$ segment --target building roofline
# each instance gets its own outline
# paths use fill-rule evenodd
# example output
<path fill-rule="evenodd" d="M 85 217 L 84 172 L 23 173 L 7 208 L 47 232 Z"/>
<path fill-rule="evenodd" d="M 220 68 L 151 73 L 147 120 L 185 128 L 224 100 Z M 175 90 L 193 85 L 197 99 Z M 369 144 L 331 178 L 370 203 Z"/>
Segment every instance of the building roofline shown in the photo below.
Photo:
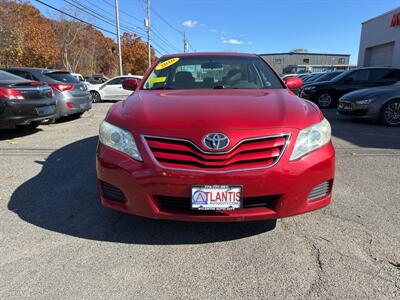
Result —
<path fill-rule="evenodd" d="M 342 56 L 349 57 L 352 55 L 348 54 L 341 54 L 323 53 L 313 53 L 303 52 L 305 53 L 299 52 L 284 52 L 280 53 L 273 53 L 259 54 L 259 56 L 265 56 L 282 55 L 307 55 L 324 56 Z"/>
<path fill-rule="evenodd" d="M 400 6 L 391 10 L 381 14 L 377 16 L 367 20 L 361 23 L 363 24 L 367 23 L 381 17 L 394 12 L 398 10 L 399 10 L 400 13 Z"/>

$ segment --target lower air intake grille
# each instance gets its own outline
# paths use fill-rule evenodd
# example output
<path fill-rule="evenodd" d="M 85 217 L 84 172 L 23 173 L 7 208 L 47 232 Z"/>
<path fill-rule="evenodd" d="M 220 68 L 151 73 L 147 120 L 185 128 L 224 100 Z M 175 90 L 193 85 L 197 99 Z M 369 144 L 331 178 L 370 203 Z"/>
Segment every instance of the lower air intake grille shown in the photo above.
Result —
<path fill-rule="evenodd" d="M 121 202 L 126 202 L 125 197 L 122 191 L 118 188 L 110 184 L 105 182 L 101 182 L 101 185 L 104 197 L 110 200 Z"/>
<path fill-rule="evenodd" d="M 322 183 L 313 188 L 310 193 L 308 197 L 308 201 L 314 201 L 320 198 L 322 198 L 326 196 L 330 193 L 331 189 L 331 181 L 326 181 Z"/>
<path fill-rule="evenodd" d="M 195 213 L 200 211 L 195 210 L 191 210 L 190 198 L 179 197 L 161 196 L 156 196 L 155 198 L 157 202 L 162 210 L 179 210 L 184 212 L 188 212 Z M 247 197 L 243 198 L 243 209 L 258 208 L 266 208 L 273 209 L 276 205 L 280 198 L 280 195 L 271 195 L 269 196 L 251 197 Z M 209 211 L 207 212 L 211 213 L 214 211 Z"/>

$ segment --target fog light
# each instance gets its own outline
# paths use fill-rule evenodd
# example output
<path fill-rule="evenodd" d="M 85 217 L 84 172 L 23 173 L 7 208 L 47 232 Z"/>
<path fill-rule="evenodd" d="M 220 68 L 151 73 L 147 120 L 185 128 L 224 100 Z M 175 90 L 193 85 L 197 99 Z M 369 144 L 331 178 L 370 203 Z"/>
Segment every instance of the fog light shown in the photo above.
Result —
<path fill-rule="evenodd" d="M 326 181 L 314 187 L 309 194 L 307 200 L 310 202 L 317 200 L 326 196 L 330 193 L 331 187 L 331 181 Z"/>

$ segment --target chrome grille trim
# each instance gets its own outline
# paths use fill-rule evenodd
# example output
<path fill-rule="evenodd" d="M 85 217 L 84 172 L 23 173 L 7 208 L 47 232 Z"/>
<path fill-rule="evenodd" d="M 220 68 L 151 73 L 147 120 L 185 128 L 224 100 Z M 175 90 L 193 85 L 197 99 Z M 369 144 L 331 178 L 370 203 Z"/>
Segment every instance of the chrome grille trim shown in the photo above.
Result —
<path fill-rule="evenodd" d="M 241 139 L 234 147 L 228 151 L 222 152 L 209 152 L 205 151 L 198 147 L 195 143 L 188 139 L 169 137 L 163 137 L 151 135 L 140 135 L 141 140 L 148 154 L 154 163 L 159 167 L 164 169 L 184 171 L 187 172 L 215 173 L 225 173 L 256 170 L 272 168 L 274 166 L 279 162 L 285 151 L 289 143 L 291 137 L 291 133 L 282 133 L 280 134 L 272 135 L 249 138 Z M 213 155 L 228 154 L 233 151 L 243 143 L 249 141 L 253 141 L 271 138 L 278 138 L 283 136 L 285 139 L 285 143 L 280 154 L 273 163 L 269 165 L 264 167 L 244 168 L 233 169 L 227 170 L 202 170 L 196 169 L 180 168 L 165 166 L 163 165 L 157 160 L 149 146 L 146 138 L 150 138 L 177 141 L 185 142 L 189 143 L 202 153 L 204 154 Z"/>

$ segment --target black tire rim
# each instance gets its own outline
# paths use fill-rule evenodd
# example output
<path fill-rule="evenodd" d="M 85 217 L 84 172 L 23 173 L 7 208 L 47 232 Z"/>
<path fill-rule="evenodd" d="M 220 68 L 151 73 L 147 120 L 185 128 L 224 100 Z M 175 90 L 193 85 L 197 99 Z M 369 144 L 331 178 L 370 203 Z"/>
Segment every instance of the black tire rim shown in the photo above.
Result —
<path fill-rule="evenodd" d="M 317 100 L 320 107 L 322 108 L 326 108 L 330 106 L 332 102 L 332 98 L 330 94 L 326 93 L 324 93 L 320 95 Z"/>
<path fill-rule="evenodd" d="M 386 123 L 392 125 L 400 125 L 400 102 L 392 102 L 394 103 L 390 103 L 386 108 L 384 112 L 384 118 Z"/>
<path fill-rule="evenodd" d="M 101 99 L 99 94 L 96 92 L 91 92 L 92 98 L 92 102 L 95 103 L 100 102 Z"/>

